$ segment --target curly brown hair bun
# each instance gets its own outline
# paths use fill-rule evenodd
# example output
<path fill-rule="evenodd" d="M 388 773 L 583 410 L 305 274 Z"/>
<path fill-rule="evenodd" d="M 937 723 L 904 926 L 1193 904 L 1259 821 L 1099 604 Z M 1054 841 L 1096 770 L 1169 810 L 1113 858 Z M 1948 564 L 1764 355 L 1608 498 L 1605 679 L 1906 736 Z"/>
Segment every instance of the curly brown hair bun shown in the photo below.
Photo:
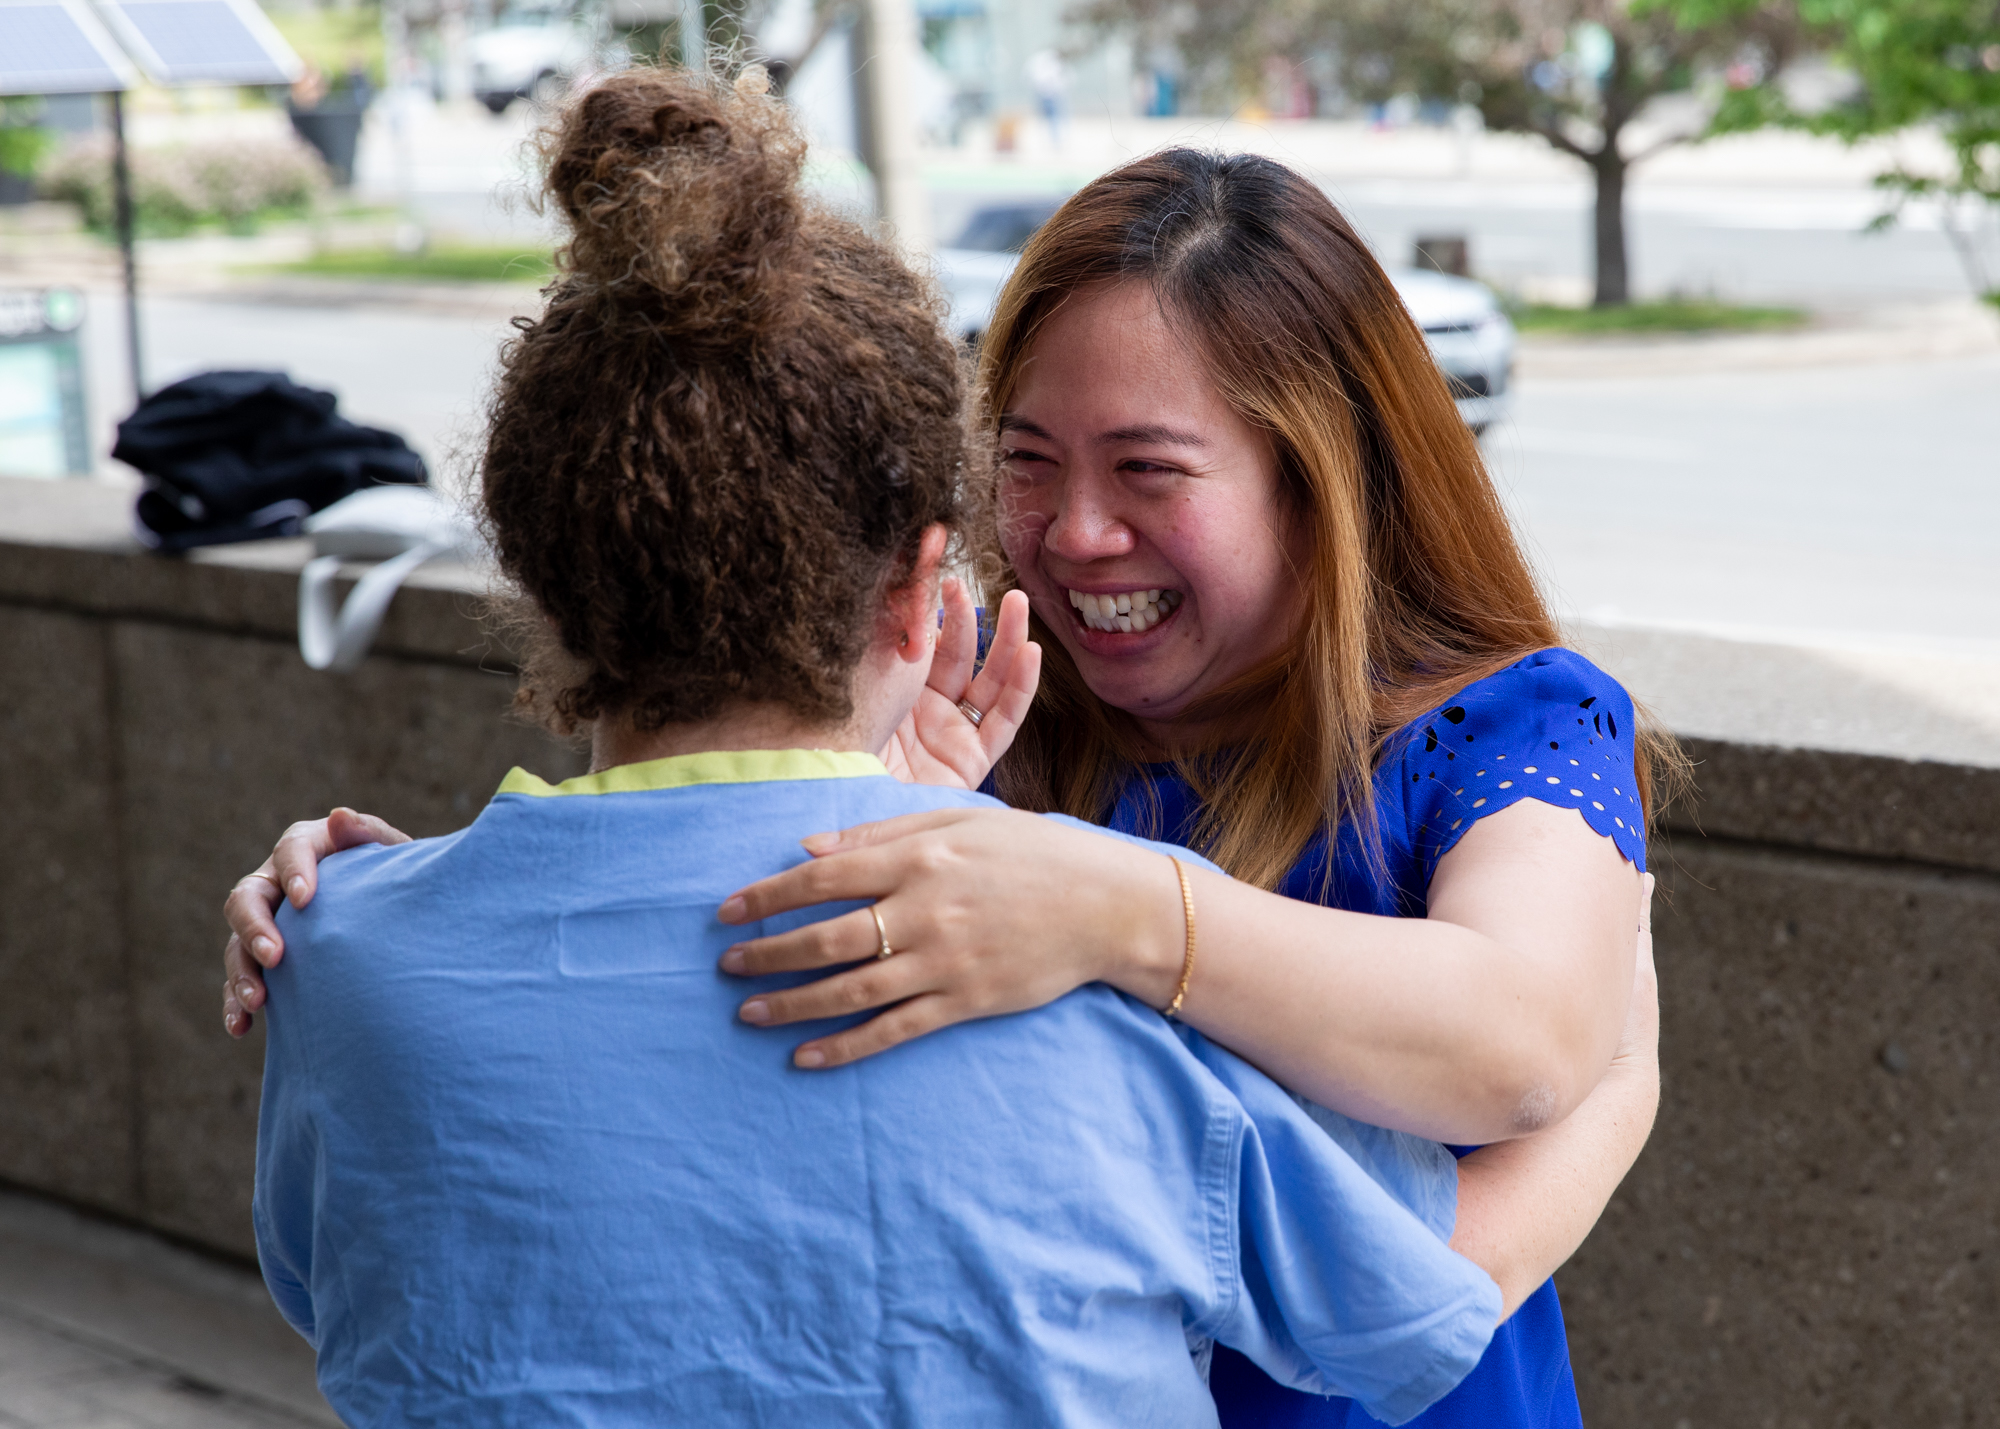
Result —
<path fill-rule="evenodd" d="M 545 310 L 504 347 L 483 468 L 485 516 L 503 573 L 537 606 L 555 635 L 528 650 L 518 702 L 561 732 L 614 712 L 647 729 L 710 717 L 731 701 L 777 701 L 808 718 L 836 721 L 851 714 L 849 684 L 889 586 L 905 575 L 924 529 L 941 522 L 959 539 L 983 526 L 985 481 L 969 480 L 961 366 L 932 291 L 883 243 L 800 192 L 804 139 L 753 69 L 737 81 L 649 67 L 608 77 L 571 104 L 546 137 L 547 191 L 568 232 Z"/>

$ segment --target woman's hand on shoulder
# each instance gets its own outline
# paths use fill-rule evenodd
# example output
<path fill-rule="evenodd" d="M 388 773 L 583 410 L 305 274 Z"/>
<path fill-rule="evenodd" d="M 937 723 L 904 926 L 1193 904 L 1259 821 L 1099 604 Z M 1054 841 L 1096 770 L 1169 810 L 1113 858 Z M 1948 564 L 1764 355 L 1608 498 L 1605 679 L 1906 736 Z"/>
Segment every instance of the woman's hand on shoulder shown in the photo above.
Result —
<path fill-rule="evenodd" d="M 287 829 L 264 864 L 237 883 L 225 901 L 223 913 L 232 931 L 224 951 L 225 977 L 224 1020 L 229 1036 L 241 1038 L 252 1028 L 254 1011 L 263 1005 L 265 993 L 263 970 L 278 965 L 285 949 L 274 916 L 280 902 L 288 898 L 295 908 L 305 908 L 316 890 L 318 861 L 338 851 L 373 843 L 392 845 L 410 841 L 410 837 L 374 816 L 339 807 L 325 819 L 296 823 Z"/>
<path fill-rule="evenodd" d="M 813 983 L 749 997 L 738 1011 L 743 1020 L 768 1027 L 887 1008 L 856 1027 L 805 1042 L 793 1052 L 796 1066 L 839 1067 L 954 1023 L 1041 1007 L 1092 981 L 1106 981 L 1156 1005 L 1170 1000 L 1182 964 L 1185 934 L 1178 882 L 1170 860 L 1151 850 L 1035 815 L 999 809 L 949 809 L 909 815 L 804 841 L 814 860 L 743 889 L 721 905 L 720 920 L 734 926 L 823 903 L 870 898 L 874 904 L 782 934 L 748 940 L 722 955 L 722 971 L 742 976 L 846 967 Z M 885 934 L 893 953 L 878 957 Z"/>
<path fill-rule="evenodd" d="M 1001 602 L 992 645 L 983 665 L 977 666 L 977 619 L 964 583 L 952 578 L 943 582 L 944 619 L 925 691 L 881 754 L 892 775 L 906 782 L 976 790 L 1011 743 L 1031 705 L 1039 677 L 1041 647 L 1027 639 L 1029 606 L 1025 595 L 1011 591 Z M 977 726 L 958 707 L 964 701 L 983 714 Z"/>

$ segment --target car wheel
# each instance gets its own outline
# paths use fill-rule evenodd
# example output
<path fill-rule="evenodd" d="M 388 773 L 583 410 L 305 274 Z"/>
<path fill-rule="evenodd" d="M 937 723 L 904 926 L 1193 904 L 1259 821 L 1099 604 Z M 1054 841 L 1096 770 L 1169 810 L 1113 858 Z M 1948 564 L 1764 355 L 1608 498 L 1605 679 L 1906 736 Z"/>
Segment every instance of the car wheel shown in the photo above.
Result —
<path fill-rule="evenodd" d="M 1490 424 L 1485 422 L 1468 423 L 1469 429 L 1476 439 L 1483 437 Z"/>
<path fill-rule="evenodd" d="M 511 94 L 500 93 L 481 96 L 481 101 L 491 114 L 497 116 L 503 115 L 512 102 L 515 96 Z"/>

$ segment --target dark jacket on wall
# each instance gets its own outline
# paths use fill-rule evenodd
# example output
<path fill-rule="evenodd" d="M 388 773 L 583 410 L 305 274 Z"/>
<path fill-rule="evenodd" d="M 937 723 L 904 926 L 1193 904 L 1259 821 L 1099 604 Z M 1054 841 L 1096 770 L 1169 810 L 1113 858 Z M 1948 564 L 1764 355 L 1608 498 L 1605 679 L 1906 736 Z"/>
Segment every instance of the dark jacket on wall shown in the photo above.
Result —
<path fill-rule="evenodd" d="M 149 396 L 120 425 L 112 456 L 140 470 L 149 479 L 135 510 L 138 538 L 157 549 L 176 551 L 202 545 L 297 534 L 304 517 L 366 486 L 391 483 L 424 484 L 428 475 L 422 459 L 395 433 L 358 425 L 337 415 L 335 395 L 298 385 L 279 372 L 223 371 L 194 375 Z"/>

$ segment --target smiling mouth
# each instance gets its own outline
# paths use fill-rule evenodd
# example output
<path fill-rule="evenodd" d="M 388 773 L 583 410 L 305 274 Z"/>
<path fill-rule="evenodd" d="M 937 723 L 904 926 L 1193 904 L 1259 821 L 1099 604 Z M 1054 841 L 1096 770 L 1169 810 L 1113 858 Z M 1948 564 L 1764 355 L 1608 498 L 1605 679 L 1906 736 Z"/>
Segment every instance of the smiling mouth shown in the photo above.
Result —
<path fill-rule="evenodd" d="M 1087 628 L 1108 633 L 1143 633 L 1169 616 L 1184 598 L 1180 592 L 1166 589 L 1146 589 L 1106 593 L 1087 593 L 1071 589 L 1067 591 L 1068 599 Z"/>

